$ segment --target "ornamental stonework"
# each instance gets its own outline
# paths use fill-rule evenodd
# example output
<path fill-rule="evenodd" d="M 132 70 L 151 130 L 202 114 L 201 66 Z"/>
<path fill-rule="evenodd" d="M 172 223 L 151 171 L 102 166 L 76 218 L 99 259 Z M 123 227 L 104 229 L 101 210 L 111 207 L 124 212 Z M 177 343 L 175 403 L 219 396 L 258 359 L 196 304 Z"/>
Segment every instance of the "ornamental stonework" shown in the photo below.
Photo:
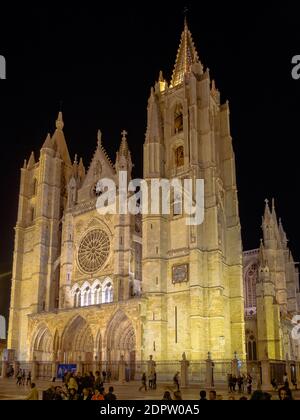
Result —
<path fill-rule="evenodd" d="M 97 272 L 104 266 L 108 259 L 110 251 L 110 241 L 108 235 L 103 230 L 99 229 L 94 229 L 86 234 L 81 241 L 79 246 L 78 255 L 78 264 L 80 268 L 83 272 L 91 274 Z"/>

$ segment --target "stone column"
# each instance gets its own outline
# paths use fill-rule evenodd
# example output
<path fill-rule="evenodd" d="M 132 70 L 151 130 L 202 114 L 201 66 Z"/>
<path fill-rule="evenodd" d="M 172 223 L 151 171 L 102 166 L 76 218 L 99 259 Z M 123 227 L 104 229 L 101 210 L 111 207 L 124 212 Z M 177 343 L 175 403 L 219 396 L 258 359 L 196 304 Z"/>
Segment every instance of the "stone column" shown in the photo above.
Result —
<path fill-rule="evenodd" d="M 124 383 L 125 383 L 126 374 L 125 369 L 126 369 L 126 365 L 123 354 L 121 355 L 118 367 L 118 375 L 119 383 L 123 384 Z"/>
<path fill-rule="evenodd" d="M 209 351 L 208 355 L 208 359 L 206 361 L 206 370 L 205 387 L 208 388 L 208 389 L 213 387 L 214 386 L 213 381 L 213 372 L 214 364 L 211 358 L 211 355 Z"/>
<path fill-rule="evenodd" d="M 77 368 L 77 372 L 75 373 L 80 373 L 81 377 L 83 374 L 83 369 L 82 358 L 80 355 L 78 358 Z"/>
<path fill-rule="evenodd" d="M 52 364 L 51 373 L 52 379 L 55 378 L 56 380 L 57 376 L 58 364 L 55 360 Z"/>
<path fill-rule="evenodd" d="M 267 391 L 271 389 L 270 367 L 270 363 L 269 360 L 263 360 L 261 361 L 262 377 L 262 385 L 261 389 L 264 391 Z"/>
<path fill-rule="evenodd" d="M 37 378 L 38 370 L 38 365 L 35 357 L 33 361 L 32 360 L 31 369 L 31 377 L 33 383 Z"/>
<path fill-rule="evenodd" d="M 300 388 L 300 363 L 298 360 L 296 363 L 296 374 L 297 388 Z"/>
<path fill-rule="evenodd" d="M 1 378 L 3 379 L 7 377 L 7 373 L 8 363 L 6 360 L 2 360 L 2 367 Z"/>
<path fill-rule="evenodd" d="M 286 372 L 287 374 L 290 387 L 292 388 L 292 382 L 291 367 L 291 363 L 288 359 L 286 362 Z"/>
<path fill-rule="evenodd" d="M 188 373 L 188 369 L 190 364 L 188 360 L 186 360 L 186 356 L 183 352 L 182 359 L 180 362 L 181 366 L 181 387 L 183 388 L 187 388 L 189 383 Z"/>

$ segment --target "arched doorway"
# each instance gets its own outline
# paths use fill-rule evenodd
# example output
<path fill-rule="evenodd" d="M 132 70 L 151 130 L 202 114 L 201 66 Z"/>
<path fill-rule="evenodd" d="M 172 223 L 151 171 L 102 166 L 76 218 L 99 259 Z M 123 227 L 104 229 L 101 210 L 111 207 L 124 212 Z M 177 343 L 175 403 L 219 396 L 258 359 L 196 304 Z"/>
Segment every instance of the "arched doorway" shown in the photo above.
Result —
<path fill-rule="evenodd" d="M 106 339 L 106 356 L 108 365 L 112 371 L 112 376 L 117 378 L 118 363 L 123 355 L 126 363 L 126 376 L 130 379 L 134 379 L 135 374 L 136 352 L 136 334 L 132 323 L 125 313 L 119 310 L 112 318 L 107 326 Z"/>
<path fill-rule="evenodd" d="M 53 338 L 49 330 L 46 326 L 41 326 L 38 330 L 34 340 L 33 343 L 33 359 L 39 362 L 41 362 L 52 361 L 53 353 Z"/>
<path fill-rule="evenodd" d="M 51 366 L 53 358 L 53 337 L 46 325 L 41 325 L 38 329 L 32 344 L 32 358 L 37 364 L 37 369 L 36 374 L 39 379 L 47 380 L 51 378 Z M 25 370 L 27 374 L 32 368 L 31 366 L 26 366 Z"/>
<path fill-rule="evenodd" d="M 91 329 L 87 322 L 81 316 L 77 316 L 72 320 L 66 328 L 63 335 L 62 340 L 62 354 L 64 363 L 70 363 L 79 362 L 92 363 L 93 361 L 94 341 Z"/>

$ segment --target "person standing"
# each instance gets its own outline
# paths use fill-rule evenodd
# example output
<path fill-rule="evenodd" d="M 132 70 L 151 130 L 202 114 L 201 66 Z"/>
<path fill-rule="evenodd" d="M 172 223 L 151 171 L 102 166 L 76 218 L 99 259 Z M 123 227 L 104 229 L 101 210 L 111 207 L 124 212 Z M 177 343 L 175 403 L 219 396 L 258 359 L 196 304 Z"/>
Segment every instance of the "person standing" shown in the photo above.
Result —
<path fill-rule="evenodd" d="M 165 391 L 164 396 L 163 394 L 163 399 L 161 400 L 172 400 L 172 399 L 171 395 L 169 391 Z"/>
<path fill-rule="evenodd" d="M 19 369 L 17 375 L 17 380 L 16 385 L 19 385 L 20 387 L 22 380 L 22 373 L 21 369 Z"/>
<path fill-rule="evenodd" d="M 31 371 L 29 371 L 27 375 L 26 384 L 26 386 L 31 386 Z"/>
<path fill-rule="evenodd" d="M 232 379 L 233 388 L 233 392 L 236 392 L 237 379 L 235 375 L 234 375 Z"/>
<path fill-rule="evenodd" d="M 237 380 L 239 393 L 242 393 L 243 379 L 244 378 L 240 375 L 239 374 L 238 380 Z"/>
<path fill-rule="evenodd" d="M 175 387 L 176 385 L 177 391 L 180 391 L 179 378 L 179 372 L 177 372 L 174 376 L 173 380 Z"/>
<path fill-rule="evenodd" d="M 146 373 L 144 372 L 141 379 L 142 383 L 141 388 L 140 386 L 139 391 L 143 390 L 141 389 L 145 389 L 146 392 L 147 390 L 147 382 Z"/>
<path fill-rule="evenodd" d="M 289 381 L 287 373 L 285 371 L 283 378 L 283 382 L 285 387 L 288 388 L 289 388 Z"/>
<path fill-rule="evenodd" d="M 246 393 L 247 389 L 247 377 L 244 373 L 243 375 L 243 393 Z"/>
<path fill-rule="evenodd" d="M 251 378 L 250 374 L 248 374 L 247 381 L 247 391 L 250 396 L 252 393 L 252 376 Z"/>
<path fill-rule="evenodd" d="M 69 390 L 74 389 L 76 392 L 77 394 L 78 388 L 78 384 L 74 376 L 74 374 L 71 374 L 71 376 L 69 380 L 68 385 Z"/>
<path fill-rule="evenodd" d="M 205 400 L 207 400 L 206 395 L 207 397 L 207 394 L 205 390 L 201 390 L 200 393 L 200 401 Z"/>
<path fill-rule="evenodd" d="M 100 372 L 98 371 L 96 371 L 95 387 L 95 389 L 100 389 L 103 385 L 103 383 Z"/>
<path fill-rule="evenodd" d="M 22 376 L 21 381 L 23 386 L 25 386 L 26 373 L 24 368 L 23 370 L 22 372 Z"/>
<path fill-rule="evenodd" d="M 154 368 L 153 379 L 153 389 L 156 389 L 157 387 L 157 374 L 155 369 Z"/>
<path fill-rule="evenodd" d="M 182 400 L 182 396 L 180 391 L 175 391 L 174 394 L 174 400 Z"/>
<path fill-rule="evenodd" d="M 228 376 L 228 383 L 229 393 L 232 393 L 233 391 L 233 376 L 234 375 L 230 374 Z"/>
<path fill-rule="evenodd" d="M 115 394 L 114 393 L 114 389 L 111 385 L 111 387 L 109 387 L 109 392 L 105 395 L 104 399 L 109 401 L 113 401 L 117 400 L 117 398 Z"/>
<path fill-rule="evenodd" d="M 105 383 L 107 374 L 106 371 L 103 370 L 102 372 L 103 384 Z"/>
<path fill-rule="evenodd" d="M 217 395 L 215 390 L 211 390 L 209 393 L 209 399 L 210 401 L 214 401 L 217 400 Z"/>
<path fill-rule="evenodd" d="M 149 389 L 153 389 L 153 387 L 154 375 L 152 371 L 151 371 L 149 375 L 148 381 Z"/>

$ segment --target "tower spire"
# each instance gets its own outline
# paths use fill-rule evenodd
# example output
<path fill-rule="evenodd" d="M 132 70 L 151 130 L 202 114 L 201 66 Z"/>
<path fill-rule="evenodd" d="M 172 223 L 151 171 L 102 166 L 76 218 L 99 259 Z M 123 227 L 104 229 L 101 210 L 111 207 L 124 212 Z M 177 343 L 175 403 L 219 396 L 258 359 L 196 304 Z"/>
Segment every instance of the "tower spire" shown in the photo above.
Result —
<path fill-rule="evenodd" d="M 117 153 L 116 163 L 116 167 L 117 171 L 127 170 L 130 176 L 131 176 L 131 172 L 133 167 L 131 157 L 131 153 L 130 153 L 128 144 L 127 137 L 128 134 L 126 130 L 121 131 L 122 138 L 119 150 Z"/>
<path fill-rule="evenodd" d="M 269 204 L 269 200 L 267 199 L 265 199 L 265 205 L 264 220 L 267 221 L 271 219 L 271 213 Z"/>
<path fill-rule="evenodd" d="M 185 75 L 191 72 L 191 68 L 193 63 L 199 62 L 199 57 L 194 44 L 191 33 L 188 27 L 187 18 L 185 13 L 184 22 L 184 28 L 181 37 L 180 45 L 178 51 L 175 65 L 172 77 L 172 81 L 171 83 L 172 87 L 176 87 L 182 83 Z"/>
<path fill-rule="evenodd" d="M 56 128 L 59 130 L 63 130 L 64 126 L 63 117 L 62 111 L 59 111 L 58 117 L 56 121 Z"/>
<path fill-rule="evenodd" d="M 56 120 L 56 129 L 54 134 L 52 138 L 53 143 L 56 144 L 58 154 L 60 155 L 64 162 L 71 166 L 72 165 L 64 134 L 63 130 L 64 126 L 63 116 L 62 111 L 59 111 L 58 116 Z"/>
<path fill-rule="evenodd" d="M 128 157 L 129 148 L 128 145 L 127 138 L 128 132 L 125 130 L 124 129 L 121 133 L 122 137 L 121 143 L 119 151 L 120 156 L 123 156 Z"/>

